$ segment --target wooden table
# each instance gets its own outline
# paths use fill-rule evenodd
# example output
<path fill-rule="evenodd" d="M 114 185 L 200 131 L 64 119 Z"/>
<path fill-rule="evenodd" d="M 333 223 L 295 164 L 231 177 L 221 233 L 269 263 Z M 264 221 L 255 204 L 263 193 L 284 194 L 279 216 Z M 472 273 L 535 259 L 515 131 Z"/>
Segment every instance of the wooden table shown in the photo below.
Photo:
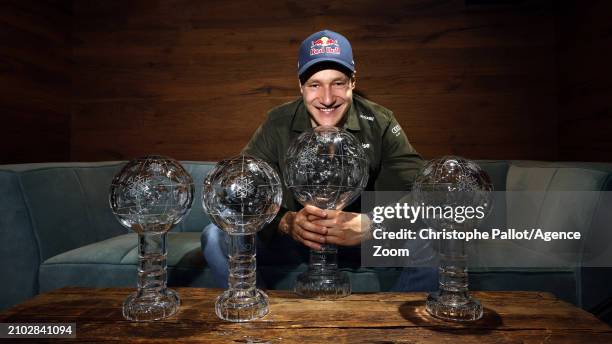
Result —
<path fill-rule="evenodd" d="M 230 323 L 219 320 L 214 313 L 214 299 L 222 291 L 213 289 L 177 288 L 183 303 L 178 314 L 168 320 L 146 323 L 137 323 L 124 320 L 121 314 L 122 302 L 131 290 L 124 288 L 92 289 L 87 288 L 63 288 L 34 298 L 1 313 L 0 322 L 77 322 L 77 342 L 102 343 L 106 342 L 129 343 L 396 343 L 612 343 L 612 329 L 589 313 L 557 299 L 552 294 L 536 292 L 473 292 L 481 300 L 485 308 L 485 317 L 471 324 L 450 323 L 431 318 L 424 310 L 425 293 L 387 293 L 355 294 L 337 301 L 316 301 L 302 299 L 287 291 L 270 291 L 270 313 L 262 319 L 247 323 Z M 45 340 L 20 339 L 15 342 L 44 342 Z M 49 340 L 75 342 L 75 339 Z"/>

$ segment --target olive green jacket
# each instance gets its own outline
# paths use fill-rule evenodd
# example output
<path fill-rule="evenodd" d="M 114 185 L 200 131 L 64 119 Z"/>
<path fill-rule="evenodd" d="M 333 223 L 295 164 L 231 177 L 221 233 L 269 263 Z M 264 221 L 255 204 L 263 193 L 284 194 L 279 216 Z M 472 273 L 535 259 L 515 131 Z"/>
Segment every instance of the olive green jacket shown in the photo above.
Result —
<path fill-rule="evenodd" d="M 404 132 L 394 117 L 391 111 L 358 95 L 354 95 L 352 104 L 348 110 L 347 118 L 344 122 L 344 129 L 352 133 L 361 142 L 369 163 L 369 178 L 366 191 L 406 191 L 411 189 L 412 182 L 423 163 L 422 158 L 410 144 Z M 311 128 L 310 116 L 301 97 L 296 100 L 279 106 L 269 111 L 266 121 L 258 128 L 242 152 L 266 160 L 278 172 L 283 184 L 283 196 L 282 209 L 272 223 L 263 230 L 261 234 L 265 237 L 274 233 L 280 219 L 286 211 L 295 211 L 301 208 L 289 190 L 284 183 L 283 168 L 285 159 L 285 155 L 290 144 L 299 134 Z M 359 199 L 345 209 L 348 211 L 359 211 Z"/>

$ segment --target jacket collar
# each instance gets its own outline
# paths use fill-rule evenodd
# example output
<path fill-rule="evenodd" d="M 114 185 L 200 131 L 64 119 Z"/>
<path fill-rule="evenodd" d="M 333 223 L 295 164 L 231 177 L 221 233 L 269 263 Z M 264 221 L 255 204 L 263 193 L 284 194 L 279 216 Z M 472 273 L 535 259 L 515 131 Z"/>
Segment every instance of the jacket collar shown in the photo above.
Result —
<path fill-rule="evenodd" d="M 303 132 L 311 128 L 310 115 L 307 110 L 304 104 L 303 100 L 300 100 L 295 112 L 292 123 L 292 130 L 298 132 Z M 355 104 L 354 96 L 352 101 L 347 114 L 347 119 L 342 128 L 352 131 L 360 131 L 360 126 L 357 112 Z"/>

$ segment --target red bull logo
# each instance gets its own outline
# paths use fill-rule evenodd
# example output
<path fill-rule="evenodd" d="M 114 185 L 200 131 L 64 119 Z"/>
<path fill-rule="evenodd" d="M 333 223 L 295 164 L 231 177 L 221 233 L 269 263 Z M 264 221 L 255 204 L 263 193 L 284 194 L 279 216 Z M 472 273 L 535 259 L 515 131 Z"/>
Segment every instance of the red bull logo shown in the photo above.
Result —
<path fill-rule="evenodd" d="M 311 42 L 310 56 L 327 53 L 328 54 L 340 54 L 341 50 L 338 42 L 330 38 L 324 36 L 320 38 Z"/>

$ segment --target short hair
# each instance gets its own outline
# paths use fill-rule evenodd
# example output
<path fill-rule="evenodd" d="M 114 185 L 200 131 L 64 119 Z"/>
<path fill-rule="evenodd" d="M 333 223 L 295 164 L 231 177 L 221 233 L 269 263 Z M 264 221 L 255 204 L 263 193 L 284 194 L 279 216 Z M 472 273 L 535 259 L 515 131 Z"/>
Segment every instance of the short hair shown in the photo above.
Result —
<path fill-rule="evenodd" d="M 351 79 L 355 79 L 355 73 L 341 64 L 330 61 L 326 61 L 315 64 L 302 73 L 299 77 L 300 84 L 302 85 L 313 75 L 321 70 L 332 69 L 342 72 L 346 75 Z"/>

